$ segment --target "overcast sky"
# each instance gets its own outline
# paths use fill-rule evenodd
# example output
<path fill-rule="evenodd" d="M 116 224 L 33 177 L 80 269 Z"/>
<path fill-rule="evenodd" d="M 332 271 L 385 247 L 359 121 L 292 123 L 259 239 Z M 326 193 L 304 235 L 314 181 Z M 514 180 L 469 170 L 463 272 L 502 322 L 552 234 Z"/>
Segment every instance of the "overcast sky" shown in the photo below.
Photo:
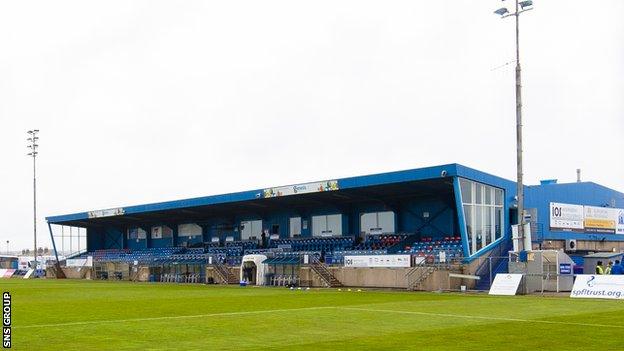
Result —
<path fill-rule="evenodd" d="M 45 216 L 334 178 L 456 162 L 514 180 L 515 174 L 514 65 L 504 65 L 514 59 L 514 20 L 501 20 L 492 12 L 504 3 L 495 0 L 411 1 L 93 1 L 2 1 L 0 7 L 0 250 L 9 239 L 13 250 L 32 247 L 32 160 L 26 156 L 27 129 L 40 128 L 40 154 L 38 160 L 38 228 L 43 246 L 50 245 Z M 547 177 L 572 182 L 581 167 L 584 179 L 624 191 L 624 1 L 537 0 L 534 10 L 521 15 L 521 57 L 523 70 L 525 166 L 526 183 L 534 184 Z"/>

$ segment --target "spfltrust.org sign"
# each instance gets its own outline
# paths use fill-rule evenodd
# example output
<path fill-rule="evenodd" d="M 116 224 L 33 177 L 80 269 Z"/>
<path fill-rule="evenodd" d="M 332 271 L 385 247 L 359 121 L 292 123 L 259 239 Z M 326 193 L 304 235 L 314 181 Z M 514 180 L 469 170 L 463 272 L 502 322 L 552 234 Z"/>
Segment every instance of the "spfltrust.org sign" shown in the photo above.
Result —
<path fill-rule="evenodd" d="M 570 297 L 575 298 L 590 298 L 613 299 L 624 299 L 624 276 L 620 275 L 577 275 Z"/>

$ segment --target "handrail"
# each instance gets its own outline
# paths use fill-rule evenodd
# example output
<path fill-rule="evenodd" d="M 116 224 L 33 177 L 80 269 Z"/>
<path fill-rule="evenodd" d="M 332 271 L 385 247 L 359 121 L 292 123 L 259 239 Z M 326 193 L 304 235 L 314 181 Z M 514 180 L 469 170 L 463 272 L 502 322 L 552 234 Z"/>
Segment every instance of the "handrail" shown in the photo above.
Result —
<path fill-rule="evenodd" d="M 88 252 L 86 248 L 85 249 L 77 251 L 78 252 L 70 253 L 69 255 L 65 256 L 65 259 L 71 259 L 73 258 L 81 255 Z"/>
<path fill-rule="evenodd" d="M 502 240 L 495 248 L 490 251 L 488 257 L 503 257 L 501 256 L 503 252 L 503 251 L 507 250 L 509 246 L 509 244 L 508 240 Z M 484 272 L 485 268 L 489 267 L 487 264 L 489 260 L 485 259 L 479 265 L 475 271 L 475 275 L 481 276 Z"/>

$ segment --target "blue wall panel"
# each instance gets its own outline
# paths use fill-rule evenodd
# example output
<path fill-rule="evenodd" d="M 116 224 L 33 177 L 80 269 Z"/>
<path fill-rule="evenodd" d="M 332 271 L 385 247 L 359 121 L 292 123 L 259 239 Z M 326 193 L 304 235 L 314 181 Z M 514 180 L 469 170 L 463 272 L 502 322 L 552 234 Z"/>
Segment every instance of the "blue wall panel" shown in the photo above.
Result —
<path fill-rule="evenodd" d="M 154 248 L 158 248 L 171 247 L 172 245 L 172 238 L 162 238 L 160 239 L 151 239 L 151 243 L 150 247 Z"/>
<path fill-rule="evenodd" d="M 117 228 L 109 227 L 104 228 L 104 249 L 119 249 L 123 248 L 123 237 L 124 233 Z"/>
<path fill-rule="evenodd" d="M 526 187 L 526 193 L 525 208 L 537 208 L 537 218 L 532 218 L 538 225 L 539 229 L 538 238 L 534 236 L 534 240 L 539 239 L 552 239 L 557 240 L 572 239 L 595 240 L 604 240 L 624 241 L 623 235 L 573 233 L 560 231 L 550 231 L 549 225 L 550 213 L 550 202 L 554 202 L 602 207 L 609 207 L 624 208 L 624 194 L 589 181 L 580 183 L 550 184 L 532 186 Z"/>

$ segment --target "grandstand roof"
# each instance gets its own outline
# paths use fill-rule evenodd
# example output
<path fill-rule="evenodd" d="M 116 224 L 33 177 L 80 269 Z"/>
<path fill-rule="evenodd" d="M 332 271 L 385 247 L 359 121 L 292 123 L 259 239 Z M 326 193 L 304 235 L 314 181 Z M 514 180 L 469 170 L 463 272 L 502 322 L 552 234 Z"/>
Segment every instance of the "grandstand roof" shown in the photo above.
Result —
<path fill-rule="evenodd" d="M 508 180 L 455 163 L 422 168 L 315 182 L 217 195 L 154 203 L 46 217 L 48 223 L 77 226 L 85 226 L 112 223 L 119 224 L 129 224 L 148 221 L 203 218 L 206 214 L 215 215 L 229 215 L 248 212 L 260 212 L 287 206 L 310 206 L 331 203 L 346 203 L 359 200 L 382 200 L 397 196 L 451 193 L 453 188 L 452 177 L 461 177 L 508 189 L 516 184 Z M 317 186 L 329 186 L 327 190 L 308 191 L 280 194 L 281 191 L 292 192 L 292 189 L 306 186 L 310 188 Z"/>

